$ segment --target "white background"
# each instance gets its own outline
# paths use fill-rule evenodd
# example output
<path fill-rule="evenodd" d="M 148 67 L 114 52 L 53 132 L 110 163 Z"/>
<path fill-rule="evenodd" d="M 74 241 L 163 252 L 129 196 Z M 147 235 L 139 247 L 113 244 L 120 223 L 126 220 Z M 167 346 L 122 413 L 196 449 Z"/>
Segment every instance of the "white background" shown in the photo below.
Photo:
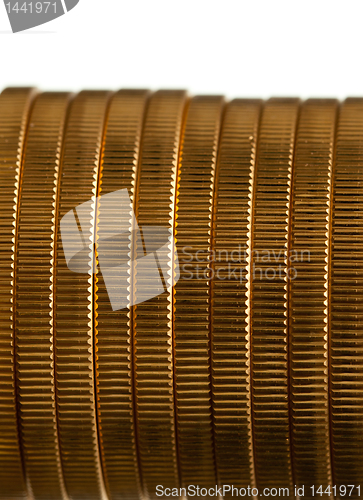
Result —
<path fill-rule="evenodd" d="M 104 88 L 115 89 L 123 87 L 172 88 L 187 88 L 193 93 L 221 93 L 231 97 L 264 97 L 281 95 L 306 97 L 363 95 L 362 69 L 363 61 L 363 1 L 283 0 L 81 0 L 73 10 L 56 20 L 27 32 L 12 35 L 4 4 L 0 1 L 0 42 L 1 53 L 0 88 L 10 85 L 35 85 L 44 90 L 79 90 L 85 88 Z"/>

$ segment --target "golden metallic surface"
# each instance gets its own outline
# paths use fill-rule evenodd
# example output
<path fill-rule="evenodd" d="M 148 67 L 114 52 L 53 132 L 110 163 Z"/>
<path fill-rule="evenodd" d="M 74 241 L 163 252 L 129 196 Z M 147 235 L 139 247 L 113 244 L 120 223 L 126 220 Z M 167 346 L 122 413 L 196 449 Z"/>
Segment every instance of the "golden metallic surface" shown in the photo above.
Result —
<path fill-rule="evenodd" d="M 363 285 L 363 219 L 362 214 L 363 204 L 363 151 L 362 147 L 363 125 L 363 99 L 346 99 L 342 105 L 338 124 L 332 178 L 331 223 L 331 256 L 329 302 L 329 309 L 331 321 L 330 358 L 331 426 L 333 449 L 333 469 L 334 485 L 363 484 L 362 436 L 363 422 L 363 361 L 362 350 L 363 346 L 362 309 Z"/>
<path fill-rule="evenodd" d="M 216 484 L 216 472 L 212 404 L 210 323 L 211 305 L 210 289 L 211 271 L 210 253 L 211 247 L 213 197 L 218 146 L 224 102 L 224 98 L 217 96 L 206 97 L 198 96 L 190 100 L 183 134 L 178 177 L 175 232 L 179 257 L 180 277 L 174 288 L 175 386 L 177 429 L 181 482 L 184 487 L 190 484 L 197 484 L 204 488 Z"/>
<path fill-rule="evenodd" d="M 18 500 L 32 497 L 30 486 L 25 484 L 23 457 L 19 441 L 20 435 L 18 424 L 16 395 L 18 382 L 15 376 L 15 349 L 14 326 L 15 305 L 14 298 L 14 282 L 16 270 L 15 251 L 15 242 L 18 223 L 18 208 L 19 190 L 22 168 L 22 159 L 31 105 L 35 93 L 32 89 L 5 89 L 0 96 L 0 298 L 1 302 L 0 309 L 0 498 Z"/>
<path fill-rule="evenodd" d="M 212 371 L 216 464 L 219 484 L 233 484 L 237 487 L 255 487 L 254 458 L 253 453 L 250 377 L 251 338 L 249 307 L 249 274 L 252 192 L 254 179 L 258 130 L 262 107 L 261 101 L 236 99 L 227 105 L 222 126 L 216 172 L 212 248 L 211 315 Z"/>
<path fill-rule="evenodd" d="M 145 120 L 140 152 L 140 160 L 135 199 L 135 215 L 143 236 L 142 242 L 135 238 L 135 246 L 139 256 L 145 252 L 145 257 L 136 261 L 133 278 L 133 310 L 135 389 L 137 431 L 141 468 L 145 498 L 156 498 L 156 485 L 163 485 L 170 488 L 178 487 L 179 479 L 174 408 L 173 377 L 173 290 L 171 285 L 174 279 L 174 252 L 170 245 L 157 254 L 159 269 L 167 269 L 159 286 L 159 295 L 144 302 L 147 292 L 155 287 L 155 283 L 159 276 L 159 272 L 155 274 L 155 257 L 147 251 L 147 226 L 163 226 L 172 236 L 174 224 L 178 160 L 182 123 L 186 101 L 185 91 L 159 91 L 151 97 Z"/>
<path fill-rule="evenodd" d="M 21 188 L 19 192 L 18 225 L 16 243 L 16 260 L 17 266 L 15 287 L 16 315 L 16 366 L 21 437 L 23 448 L 26 476 L 35 498 L 47 500 L 68 499 L 65 490 L 59 449 L 55 394 L 53 337 L 53 301 L 54 249 L 55 209 L 57 194 L 60 152 L 70 95 L 65 93 L 45 93 L 36 98 L 30 118 L 23 163 Z"/>
<path fill-rule="evenodd" d="M 71 500 L 97 500 L 106 498 L 101 469 L 98 441 L 94 377 L 94 337 L 93 280 L 94 256 L 93 247 L 95 227 L 95 200 L 89 209 L 76 214 L 77 223 L 81 230 L 86 251 L 86 272 L 76 273 L 67 267 L 60 232 L 60 220 L 65 214 L 96 196 L 97 192 L 99 166 L 104 127 L 110 96 L 110 92 L 81 92 L 71 104 L 60 163 L 58 206 L 56 214 L 54 298 L 54 327 L 56 332 L 54 341 L 60 450 L 66 488 Z M 78 231 L 73 238 L 79 237 Z"/>
<path fill-rule="evenodd" d="M 96 356 L 97 394 L 99 431 L 102 461 L 106 486 L 110 500 L 137 499 L 141 493 L 141 483 L 138 458 L 134 411 L 135 403 L 133 395 L 133 371 L 131 351 L 133 345 L 131 296 L 128 300 L 129 306 L 120 310 L 112 311 L 109 299 L 110 288 L 106 287 L 100 267 L 96 275 L 94 301 L 97 337 Z M 147 91 L 123 90 L 114 95 L 111 102 L 105 133 L 101 164 L 98 196 L 103 196 L 122 189 L 127 189 L 132 202 L 134 201 L 143 123 L 149 95 Z M 101 197 L 98 208 L 97 219 L 97 229 L 102 228 L 102 238 L 111 240 L 115 233 L 115 228 L 120 222 L 107 204 L 104 208 Z M 118 259 L 120 240 L 116 240 L 103 250 L 112 268 L 119 265 Z M 125 207 L 125 223 L 129 229 L 123 251 L 131 257 L 132 225 L 132 207 Z M 123 289 L 127 289 L 131 295 L 131 262 L 127 262 L 122 277 Z M 103 244 L 97 233 L 96 250 Z M 111 292 L 118 296 L 119 292 L 116 286 Z"/>
<path fill-rule="evenodd" d="M 289 214 L 291 202 L 291 186 L 295 136 L 300 102 L 296 99 L 270 99 L 265 105 L 262 115 L 258 143 L 255 179 L 253 190 L 253 205 L 251 225 L 251 259 L 250 268 L 251 296 L 250 305 L 251 325 L 251 377 L 253 428 L 254 460 L 257 487 L 261 490 L 265 488 L 289 488 L 292 492 L 293 482 L 291 460 L 291 453 L 288 357 L 288 321 L 289 307 L 287 294 L 288 278 Z"/>
<path fill-rule="evenodd" d="M 291 229 L 288 266 L 290 270 L 289 291 L 289 340 L 291 416 L 291 427 L 294 479 L 295 484 L 308 488 L 313 485 L 323 485 L 324 491 L 332 482 L 331 448 L 329 426 L 329 336 L 330 320 L 328 306 L 328 282 L 330 255 L 329 244 L 330 231 L 329 227 L 335 133 L 338 115 L 338 102 L 334 100 L 319 100 L 309 99 L 302 106 L 296 139 L 291 201 Z M 312 499 L 309 488 L 305 496 Z"/>
<path fill-rule="evenodd" d="M 0 500 L 145 500 L 168 497 L 189 500 L 196 496 L 187 486 L 199 487 L 199 498 L 222 498 L 216 487 L 228 486 L 223 498 L 252 497 L 316 498 L 359 499 L 363 480 L 363 99 L 349 99 L 341 104 L 331 99 L 314 99 L 226 100 L 218 95 L 189 98 L 184 91 L 123 90 L 116 93 L 88 91 L 73 97 L 67 93 L 36 94 L 30 89 L 6 89 L 0 97 Z M 294 489 L 305 485 L 304 495 Z M 263 488 L 277 488 L 268 495 Z"/>

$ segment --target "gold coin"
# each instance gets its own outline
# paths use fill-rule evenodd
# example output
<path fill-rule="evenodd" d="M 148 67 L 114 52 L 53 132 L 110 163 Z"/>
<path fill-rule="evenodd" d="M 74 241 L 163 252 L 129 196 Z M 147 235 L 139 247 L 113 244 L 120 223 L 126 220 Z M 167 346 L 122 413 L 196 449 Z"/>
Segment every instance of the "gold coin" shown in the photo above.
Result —
<path fill-rule="evenodd" d="M 97 500 L 107 498 L 102 477 L 97 430 L 94 376 L 94 308 L 93 303 L 95 258 L 93 249 L 95 228 L 95 197 L 97 193 L 99 164 L 104 128 L 110 96 L 109 92 L 89 92 L 81 92 L 71 104 L 63 146 L 59 175 L 60 182 L 56 217 L 54 299 L 55 355 L 56 379 L 60 448 L 65 483 L 68 494 L 74 500 L 80 499 Z"/>
<path fill-rule="evenodd" d="M 174 254 L 172 242 L 175 210 L 178 154 L 181 136 L 181 129 L 186 100 L 185 91 L 160 91 L 153 95 L 148 106 L 141 143 L 139 167 L 135 200 L 135 212 L 140 234 L 136 234 L 134 244 L 137 256 L 133 277 L 133 314 L 135 387 L 137 430 L 141 468 L 145 498 L 156 498 L 156 485 L 162 485 L 166 488 L 175 488 L 179 485 L 174 407 L 172 343 L 173 338 L 172 287 L 174 280 Z"/>
<path fill-rule="evenodd" d="M 215 446 L 218 484 L 231 485 L 238 489 L 256 486 L 254 473 L 253 456 L 250 375 L 250 347 L 251 339 L 249 307 L 249 270 L 252 199 L 251 195 L 254 178 L 259 122 L 262 108 L 262 101 L 237 99 L 227 104 L 221 133 L 217 166 L 216 170 L 212 249 L 211 316 L 213 404 L 215 432 Z M 231 497 L 233 492 L 228 492 L 225 497 Z"/>
<path fill-rule="evenodd" d="M 14 282 L 16 278 L 17 264 L 15 260 L 15 241 L 18 224 L 18 203 L 22 169 L 22 160 L 31 104 L 35 96 L 35 90 L 25 89 L 5 89 L 0 96 L 0 215 L 0 296 L 1 300 L 0 315 L 0 463 L 0 498 L 18 500 L 32 497 L 31 490 L 25 482 L 23 459 L 19 441 L 19 432 L 17 416 L 17 387 L 18 383 L 15 370 L 15 340 L 14 335 L 16 304 L 14 300 Z"/>
<path fill-rule="evenodd" d="M 331 426 L 333 450 L 333 482 L 338 486 L 337 495 L 345 496 L 344 489 L 346 484 L 363 485 L 362 439 L 361 434 L 363 423 L 363 398 L 362 393 L 363 371 L 362 303 L 363 281 L 362 265 L 363 257 L 363 221 L 362 217 L 363 155 L 362 143 L 363 129 L 363 99 L 348 99 L 342 104 L 337 132 L 332 178 L 331 225 L 330 229 L 331 245 L 331 256 L 329 302 L 329 312 L 331 320 L 330 361 Z M 358 496 L 356 488 L 351 494 Z"/>
<path fill-rule="evenodd" d="M 133 225 L 133 206 L 120 206 L 118 200 L 122 201 L 122 197 L 113 199 L 112 193 L 119 190 L 125 190 L 132 203 L 135 199 L 135 188 L 138 169 L 140 146 L 144 117 L 149 95 L 147 91 L 122 90 L 114 95 L 111 102 L 105 132 L 100 174 L 97 220 L 96 250 L 102 253 L 95 278 L 96 362 L 98 417 L 101 454 L 106 487 L 110 500 L 123 499 L 138 499 L 142 493 L 138 459 L 134 409 L 133 384 L 133 370 L 131 352 L 133 344 L 132 331 L 131 276 L 132 270 L 131 249 Z M 116 304 L 116 311 L 111 308 L 110 296 L 116 301 L 126 299 L 127 307 L 119 308 L 122 304 Z M 128 257 L 127 261 L 122 261 L 122 254 Z M 123 240 L 119 237 L 123 231 Z M 106 198 L 111 194 L 112 198 Z"/>
<path fill-rule="evenodd" d="M 61 465 L 58 439 L 55 394 L 53 336 L 53 322 L 54 230 L 57 188 L 59 179 L 59 158 L 67 111 L 70 100 L 70 94 L 45 93 L 36 98 L 31 114 L 23 160 L 22 179 L 19 197 L 16 248 L 16 353 L 20 425 L 26 474 L 31 489 L 35 498 L 67 499 Z"/>
<path fill-rule="evenodd" d="M 209 488 L 216 484 L 216 472 L 212 407 L 210 321 L 211 308 L 210 293 L 211 267 L 210 256 L 212 232 L 212 215 L 215 174 L 219 137 L 224 106 L 224 98 L 217 96 L 198 96 L 193 98 L 189 104 L 184 128 L 180 158 L 176 212 L 176 235 L 180 269 L 180 278 L 174 287 L 175 385 L 179 460 L 182 486 L 194 485 Z"/>
<path fill-rule="evenodd" d="M 332 483 L 329 420 L 329 385 L 328 362 L 329 356 L 328 333 L 330 320 L 328 310 L 329 213 L 331 202 L 331 181 L 335 131 L 337 119 L 338 105 L 337 100 L 318 100 L 310 99 L 302 105 L 296 139 L 291 200 L 291 229 L 288 255 L 289 293 L 289 350 L 290 372 L 291 423 L 293 474 L 294 484 L 306 487 L 305 497 L 311 493 L 310 487 L 314 485 L 322 485 L 324 490 Z"/>
<path fill-rule="evenodd" d="M 251 324 L 251 367 L 254 463 L 257 486 L 260 492 L 265 488 L 289 488 L 291 499 L 293 490 L 290 443 L 290 429 L 288 355 L 288 329 L 287 276 L 289 235 L 288 230 L 291 199 L 291 181 L 295 134 L 300 102 L 296 99 L 272 99 L 266 102 L 262 115 L 257 154 L 255 180 L 253 190 L 253 209 L 251 227 L 252 234 L 250 280 L 251 292 L 250 310 Z"/>

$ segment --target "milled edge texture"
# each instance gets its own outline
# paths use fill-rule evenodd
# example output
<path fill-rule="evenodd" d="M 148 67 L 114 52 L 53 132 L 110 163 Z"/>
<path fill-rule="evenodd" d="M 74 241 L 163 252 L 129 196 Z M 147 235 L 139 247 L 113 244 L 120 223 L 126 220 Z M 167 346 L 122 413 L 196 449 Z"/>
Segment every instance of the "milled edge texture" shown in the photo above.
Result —
<path fill-rule="evenodd" d="M 363 420 L 363 354 L 362 317 L 363 277 L 362 267 L 363 259 L 363 151 L 362 147 L 363 127 L 363 98 L 349 98 L 341 105 L 336 141 L 335 161 L 333 165 L 332 186 L 331 239 L 330 297 L 331 336 L 330 340 L 331 370 L 331 378 L 330 382 L 333 460 L 334 482 L 338 487 L 349 484 L 358 486 L 363 484 L 362 438 Z M 356 489 L 353 494 L 358 494 Z"/>
<path fill-rule="evenodd" d="M 19 194 L 18 225 L 16 248 L 17 271 L 16 276 L 16 368 L 18 383 L 18 396 L 23 450 L 26 473 L 36 500 L 67 499 L 64 483 L 59 450 L 55 394 L 53 334 L 53 255 L 55 220 L 55 207 L 58 182 L 59 160 L 70 95 L 65 93 L 45 93 L 36 98 L 31 114 L 24 156 L 21 188 Z"/>
<path fill-rule="evenodd" d="M 291 454 L 288 353 L 289 334 L 288 329 L 289 306 L 288 301 L 288 269 L 289 223 L 293 161 L 296 130 L 300 104 L 299 99 L 271 99 L 266 102 L 262 115 L 258 145 L 253 205 L 251 259 L 251 312 L 251 358 L 253 438 L 256 480 L 259 492 L 266 488 L 289 488 L 290 498 L 294 498 Z"/>
<path fill-rule="evenodd" d="M 17 383 L 15 375 L 15 353 L 14 320 L 15 308 L 14 299 L 15 259 L 15 242 L 17 227 L 17 214 L 19 189 L 21 180 L 22 158 L 32 101 L 35 96 L 35 90 L 26 88 L 10 89 L 3 90 L 0 96 L 0 245 L 0 297 L 1 301 L 0 318 L 0 496 L 7 499 L 18 500 L 32 497 L 30 485 L 25 483 L 25 473 L 21 447 L 17 411 Z"/>
<path fill-rule="evenodd" d="M 251 209 L 259 123 L 262 107 L 262 101 L 237 99 L 227 105 L 222 127 L 216 172 L 212 248 L 211 317 L 212 341 L 212 373 L 216 460 L 218 484 L 233 485 L 237 488 L 255 487 L 254 460 L 253 454 L 250 375 L 250 318 L 248 305 L 249 299 L 249 274 L 251 223 Z M 228 492 L 224 498 L 232 497 L 232 492 Z"/>
<path fill-rule="evenodd" d="M 295 480 L 298 487 L 305 485 L 305 496 L 312 499 L 310 486 L 322 485 L 324 491 L 332 482 L 330 439 L 329 394 L 329 332 L 328 277 L 330 236 L 329 225 L 331 198 L 331 182 L 335 133 L 338 114 L 338 102 L 334 100 L 324 100 L 310 99 L 303 103 L 297 132 L 293 179 L 291 210 L 291 244 L 289 250 L 289 265 L 290 271 L 289 290 L 290 312 L 289 319 L 290 337 L 289 341 L 290 357 L 290 393 L 292 413 L 292 445 Z"/>
<path fill-rule="evenodd" d="M 182 141 L 177 190 L 176 223 L 175 231 L 180 268 L 180 278 L 174 288 L 175 385 L 177 412 L 176 410 L 181 482 L 182 486 L 195 485 L 209 488 L 217 482 L 214 444 L 211 367 L 210 294 L 212 219 L 215 172 L 220 132 L 225 102 L 222 96 L 197 96 L 191 99 L 188 109 Z"/>
<path fill-rule="evenodd" d="M 173 335 L 172 314 L 172 286 L 174 279 L 174 248 L 170 245 L 157 256 L 165 263 L 168 270 L 163 276 L 163 284 L 165 291 L 154 298 L 144 301 L 145 293 L 155 289 L 156 277 L 154 273 L 155 261 L 153 253 L 147 254 L 136 262 L 133 275 L 133 303 L 138 304 L 133 307 L 135 390 L 137 428 L 141 468 L 144 486 L 144 493 L 147 498 L 156 498 L 156 485 L 161 484 L 165 487 L 174 488 L 179 486 L 179 480 L 174 409 L 173 355 L 172 350 Z M 182 122 L 187 98 L 185 91 L 159 91 L 154 94 L 150 101 L 146 117 L 141 147 L 140 173 L 138 179 L 134 209 L 139 227 L 143 233 L 146 226 L 155 226 L 164 227 L 171 237 L 173 232 L 179 146 L 181 137 Z M 143 237 L 143 245 L 145 251 L 148 241 Z M 140 273 L 140 265 L 144 266 Z"/>
<path fill-rule="evenodd" d="M 100 157 L 104 130 L 111 93 L 104 91 L 85 91 L 77 95 L 71 106 L 61 162 L 59 202 L 55 240 L 54 314 L 56 382 L 60 445 L 65 484 L 70 497 L 74 500 L 92 500 L 107 499 L 102 473 L 98 438 L 94 368 L 94 315 L 93 317 L 95 220 L 96 198 Z M 86 251 L 85 256 L 87 261 L 88 273 L 77 273 L 68 268 L 64 254 L 60 230 L 60 221 L 65 214 L 76 209 L 79 205 L 92 201 L 88 213 L 83 213 L 81 226 Z M 74 240 L 78 241 L 79 235 L 75 227 Z"/>
<path fill-rule="evenodd" d="M 134 411 L 132 351 L 133 344 L 131 294 L 132 253 L 133 207 L 102 207 L 102 196 L 117 190 L 127 189 L 132 203 L 134 203 L 136 182 L 138 172 L 140 145 L 145 113 L 149 95 L 149 91 L 121 90 L 112 98 L 106 128 L 102 155 L 98 196 L 101 196 L 97 210 L 96 253 L 103 243 L 98 241 L 98 229 L 102 228 L 102 236 L 111 238 L 102 252 L 110 267 L 120 266 L 116 256 L 128 255 L 130 261 L 124 266 L 124 273 L 115 287 L 107 288 L 100 268 L 95 276 L 95 322 L 97 343 L 95 356 L 97 383 L 97 404 L 101 455 L 106 486 L 110 500 L 137 500 L 142 496 L 142 492 Z M 122 216 L 129 225 L 129 232 L 123 240 L 120 253 L 120 239 L 111 240 L 114 234 L 113 219 L 120 217 L 118 210 L 126 211 Z M 129 306 L 117 311 L 112 311 L 108 293 L 116 295 L 125 292 L 127 288 Z"/>

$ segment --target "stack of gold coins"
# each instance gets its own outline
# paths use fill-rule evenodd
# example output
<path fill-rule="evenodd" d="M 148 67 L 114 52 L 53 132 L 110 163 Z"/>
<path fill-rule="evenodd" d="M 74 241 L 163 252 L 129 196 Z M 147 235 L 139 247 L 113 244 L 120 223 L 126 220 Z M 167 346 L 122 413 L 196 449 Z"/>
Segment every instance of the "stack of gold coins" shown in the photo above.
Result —
<path fill-rule="evenodd" d="M 315 498 L 360 498 L 363 476 L 363 97 L 345 100 L 280 98 L 224 100 L 223 96 L 189 96 L 184 90 L 157 91 L 137 90 L 42 93 L 34 89 L 10 88 L 0 94 L 0 500 L 135 500 L 254 497 Z"/>

